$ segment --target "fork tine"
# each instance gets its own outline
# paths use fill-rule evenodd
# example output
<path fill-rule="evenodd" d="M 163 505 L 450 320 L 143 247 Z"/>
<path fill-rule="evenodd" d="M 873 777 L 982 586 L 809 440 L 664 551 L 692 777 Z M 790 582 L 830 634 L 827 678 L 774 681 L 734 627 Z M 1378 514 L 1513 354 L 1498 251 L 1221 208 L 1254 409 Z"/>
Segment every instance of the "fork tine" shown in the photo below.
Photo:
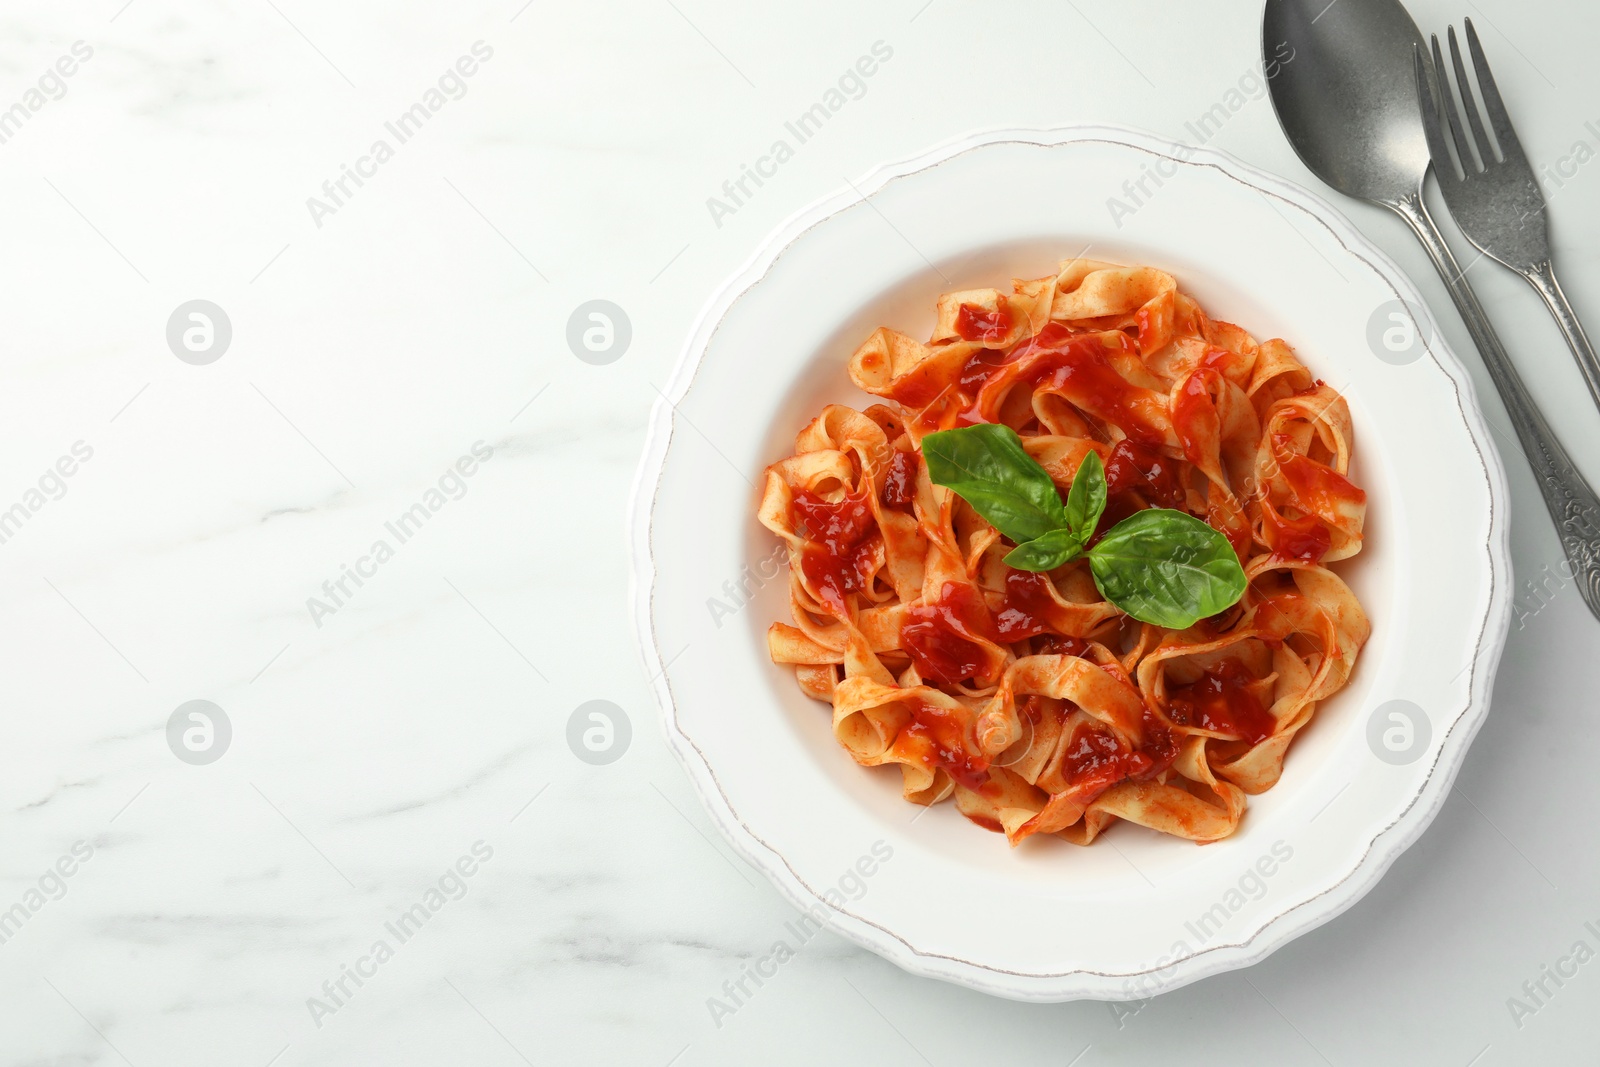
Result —
<path fill-rule="evenodd" d="M 1469 145 L 1457 111 L 1450 83 L 1443 60 L 1437 35 L 1430 35 L 1435 76 L 1440 99 L 1440 108 L 1447 117 L 1460 172 L 1463 178 L 1475 172 L 1475 166 Z"/>
<path fill-rule="evenodd" d="M 1469 78 L 1465 70 L 1453 25 L 1447 27 L 1447 38 L 1456 81 L 1461 98 L 1461 104 L 1471 131 L 1483 169 L 1487 169 L 1492 163 L 1496 162 L 1493 144 L 1487 136 L 1480 118 Z"/>
<path fill-rule="evenodd" d="M 1438 89 L 1432 72 L 1428 67 L 1426 55 L 1420 46 L 1414 46 L 1414 71 L 1422 121 L 1430 154 L 1434 162 L 1436 177 L 1443 184 L 1447 170 L 1456 181 L 1460 181 L 1462 176 L 1455 168 L 1446 146 L 1438 102 Z"/>
<path fill-rule="evenodd" d="M 1476 74 L 1484 107 L 1500 149 L 1501 159 L 1519 161 L 1526 165 L 1526 157 L 1502 100 L 1477 34 L 1470 18 L 1464 18 L 1465 31 Z"/>

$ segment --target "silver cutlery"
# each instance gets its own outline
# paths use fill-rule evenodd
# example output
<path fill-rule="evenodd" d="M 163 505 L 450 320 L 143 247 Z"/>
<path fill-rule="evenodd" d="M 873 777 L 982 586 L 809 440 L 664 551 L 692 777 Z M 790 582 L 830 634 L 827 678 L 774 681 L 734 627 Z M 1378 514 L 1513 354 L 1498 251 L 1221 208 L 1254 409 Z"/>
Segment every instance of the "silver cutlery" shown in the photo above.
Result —
<path fill-rule="evenodd" d="M 1490 322 L 1424 203 L 1422 191 L 1431 158 L 1419 104 L 1417 69 L 1425 41 L 1399 0 L 1267 0 L 1263 23 L 1263 56 L 1271 56 L 1283 42 L 1293 48 L 1294 61 L 1281 64 L 1268 86 L 1274 109 L 1296 153 L 1322 180 L 1340 192 L 1392 210 L 1404 218 L 1428 252 L 1481 353 L 1529 461 L 1571 567 L 1572 577 L 1590 611 L 1600 618 L 1600 501 L 1572 462 L 1532 400 Z"/>
<path fill-rule="evenodd" d="M 1430 78 L 1420 52 L 1415 63 L 1424 124 L 1438 185 L 1450 214 L 1469 241 L 1482 252 L 1521 275 L 1542 296 L 1561 329 L 1596 402 L 1600 407 L 1600 361 L 1555 276 L 1549 239 L 1545 199 L 1513 127 L 1470 19 L 1465 20 L 1465 31 L 1487 124 L 1483 122 L 1464 66 L 1453 25 L 1448 28 L 1448 45 L 1462 107 L 1458 110 L 1436 34 L 1431 37 L 1434 78 Z M 1452 163 L 1439 106 L 1441 97 L 1457 162 Z"/>

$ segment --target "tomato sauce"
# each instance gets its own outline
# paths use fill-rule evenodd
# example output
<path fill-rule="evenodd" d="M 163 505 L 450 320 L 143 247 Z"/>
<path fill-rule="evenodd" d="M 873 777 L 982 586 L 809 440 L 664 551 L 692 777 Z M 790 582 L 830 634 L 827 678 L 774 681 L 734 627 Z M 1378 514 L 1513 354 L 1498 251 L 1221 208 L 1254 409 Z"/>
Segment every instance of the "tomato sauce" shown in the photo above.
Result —
<path fill-rule="evenodd" d="M 1004 599 L 994 615 L 995 626 L 999 639 L 1007 644 L 1039 635 L 1048 629 L 1046 615 L 1054 605 L 1050 592 L 1050 581 L 1046 574 L 1013 570 L 1007 575 Z"/>
<path fill-rule="evenodd" d="M 1080 724 L 1071 735 L 1063 756 L 1063 775 L 1069 786 L 1079 790 L 1085 789 L 1096 794 L 1128 776 L 1127 763 L 1132 752 L 1109 731 Z"/>
<path fill-rule="evenodd" d="M 1209 385 L 1218 377 L 1215 371 L 1200 369 L 1188 377 L 1172 404 L 1172 422 L 1186 457 L 1191 463 L 1200 464 L 1206 459 L 1206 441 L 1200 434 L 1207 432 L 1214 437 L 1219 432 L 1220 421 L 1210 394 Z"/>
<path fill-rule="evenodd" d="M 841 618 L 847 613 L 844 595 L 861 591 L 865 586 L 869 563 L 881 538 L 875 534 L 872 539 L 857 546 L 845 555 L 835 555 L 814 544 L 805 545 L 801 552 L 801 570 L 810 587 L 816 591 L 824 605 Z"/>
<path fill-rule="evenodd" d="M 887 507 L 905 507 L 911 504 L 915 496 L 919 462 L 915 452 L 896 451 L 889 464 L 879 499 Z"/>
<path fill-rule="evenodd" d="M 1015 358 L 990 350 L 975 353 L 963 366 L 956 380 L 958 390 L 965 403 L 969 404 L 978 394 L 986 382 L 1006 366 L 1015 362 Z"/>
<path fill-rule="evenodd" d="M 1170 314 L 1160 315 L 1160 322 L 1152 313 L 1151 306 L 1147 305 L 1140 308 L 1134 315 L 1134 335 L 1139 339 L 1142 351 L 1151 351 L 1160 346 L 1146 344 L 1159 335 L 1170 334 Z"/>
<path fill-rule="evenodd" d="M 950 382 L 936 373 L 930 359 L 922 365 L 908 372 L 895 382 L 888 394 L 889 398 L 911 409 L 920 409 L 932 403 L 948 390 Z"/>
<path fill-rule="evenodd" d="M 1292 451 L 1292 443 L 1286 434 L 1274 434 L 1272 443 L 1279 470 L 1304 508 L 1323 514 L 1335 514 L 1342 503 L 1360 504 L 1365 502 L 1366 494 L 1332 469 Z"/>
<path fill-rule="evenodd" d="M 1177 508 L 1183 504 L 1185 495 L 1179 479 L 1177 463 L 1161 453 L 1125 438 L 1114 446 L 1104 466 L 1108 497 L 1132 490 L 1138 491 L 1157 506 Z"/>
<path fill-rule="evenodd" d="M 1316 517 L 1308 516 L 1297 519 L 1288 519 L 1263 510 L 1263 522 L 1270 533 L 1273 554 L 1281 559 L 1320 562 L 1331 546 L 1331 533 Z"/>
<path fill-rule="evenodd" d="M 862 589 L 881 538 L 868 503 L 863 495 L 848 495 L 837 501 L 829 501 L 807 490 L 795 490 L 791 504 L 791 521 L 797 532 L 808 542 L 801 550 L 801 571 L 827 607 L 842 616 L 845 612 L 845 595 Z"/>
<path fill-rule="evenodd" d="M 1085 804 L 1111 786 L 1126 779 L 1144 780 L 1156 776 L 1170 767 L 1177 755 L 1177 747 L 1170 731 L 1146 709 L 1143 716 L 1143 745 L 1135 750 L 1108 729 L 1081 723 L 1073 730 L 1063 754 L 1062 774 L 1069 785 Z"/>
<path fill-rule="evenodd" d="M 1038 646 L 1037 655 L 1064 655 L 1080 657 L 1086 656 L 1089 650 L 1089 644 L 1081 638 L 1051 633 L 1044 635 Z"/>
<path fill-rule="evenodd" d="M 957 684 L 977 677 L 986 671 L 990 662 L 987 652 L 977 639 L 995 641 L 997 637 L 987 606 L 972 586 L 946 581 L 938 600 L 908 610 L 900 631 L 901 647 L 910 656 L 923 680 L 947 684 Z"/>
<path fill-rule="evenodd" d="M 1277 721 L 1248 688 L 1253 679 L 1236 660 L 1227 660 L 1205 673 L 1195 683 L 1167 688 L 1168 716 L 1175 724 L 1209 730 L 1255 744 L 1273 734 Z"/>
<path fill-rule="evenodd" d="M 861 541 L 873 525 L 873 516 L 868 502 L 861 495 L 848 495 L 837 501 L 830 501 L 805 489 L 794 491 L 791 507 L 791 518 L 798 534 L 808 540 L 819 544 L 835 555 L 842 555 Z"/>
<path fill-rule="evenodd" d="M 1178 742 L 1166 724 L 1145 707 L 1142 713 L 1142 726 L 1143 742 L 1138 754 L 1150 761 L 1149 766 L 1141 770 L 1135 770 L 1132 776 L 1140 778 L 1153 777 L 1165 771 L 1175 762 L 1178 752 Z"/>
<path fill-rule="evenodd" d="M 964 303 L 959 307 L 954 325 L 957 335 L 964 340 L 988 343 L 1004 339 L 1010 333 L 1013 323 L 1013 316 L 1005 296 L 1000 296 L 993 311 L 974 304 Z"/>
<path fill-rule="evenodd" d="M 1084 804 L 1124 779 L 1143 781 L 1168 769 L 1178 757 L 1178 744 L 1165 724 L 1146 709 L 1144 713 L 1144 743 L 1134 750 L 1109 729 L 1078 722 L 1062 753 L 1061 774 Z"/>
<path fill-rule="evenodd" d="M 934 765 L 943 770 L 957 783 L 977 792 L 989 783 L 989 759 L 977 753 L 965 716 L 949 709 L 919 700 L 905 702 L 911 707 L 914 722 L 905 728 L 911 736 L 925 736 L 932 744 Z"/>
<path fill-rule="evenodd" d="M 988 421 L 976 410 L 976 400 L 985 384 L 1016 361 L 1015 357 L 996 350 L 984 349 L 972 355 L 945 381 L 935 382 L 931 376 L 921 381 L 910 379 L 897 384 L 894 390 L 894 398 L 910 407 L 921 408 L 911 420 L 917 429 L 927 432 Z"/>
<path fill-rule="evenodd" d="M 1073 335 L 1051 323 L 1018 352 L 1028 349 L 1025 366 L 1019 369 L 1019 377 L 1066 395 L 1078 407 L 1121 428 L 1126 435 L 1150 447 L 1164 442 L 1164 434 L 1148 422 L 1142 413 L 1140 399 L 1145 392 L 1123 378 L 1107 356 L 1106 337 L 1117 337 L 1130 349 L 1132 344 L 1125 334 L 1093 334 Z"/>

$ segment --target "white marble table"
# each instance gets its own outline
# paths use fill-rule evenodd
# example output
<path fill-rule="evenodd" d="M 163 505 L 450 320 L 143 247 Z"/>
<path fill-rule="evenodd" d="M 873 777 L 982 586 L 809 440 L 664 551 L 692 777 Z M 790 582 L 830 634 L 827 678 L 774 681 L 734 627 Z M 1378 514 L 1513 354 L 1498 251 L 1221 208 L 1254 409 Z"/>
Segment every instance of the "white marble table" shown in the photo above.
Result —
<path fill-rule="evenodd" d="M 7 711 L 0 757 L 0 1063 L 45 1065 L 930 1063 L 1536 1063 L 1593 1056 L 1600 963 L 1570 957 L 1577 941 L 1600 950 L 1600 862 L 1593 851 L 1600 628 L 1557 575 L 1558 545 L 1519 453 L 1505 436 L 1521 603 L 1490 718 L 1440 819 L 1360 905 L 1258 965 L 1137 1005 L 1022 1006 L 916 978 L 822 932 L 729 1016 L 709 1008 L 796 916 L 717 836 L 664 746 L 627 621 L 624 517 L 647 412 L 700 303 L 780 218 L 874 166 L 975 127 L 1111 120 L 1189 141 L 1213 104 L 1237 101 L 1206 139 L 1252 163 L 1314 185 L 1281 136 L 1255 72 L 1260 3 L 1160 4 L 821 3 L 755 13 L 727 0 L 325 5 L 298 0 L 99 0 L 75 5 L 13 0 L 0 21 L 0 191 L 6 200 L 4 389 L 0 391 L 0 616 Z M 1600 74 L 1591 57 L 1599 20 L 1587 3 L 1413 0 L 1425 29 L 1474 14 L 1547 190 L 1572 300 L 1600 325 Z M 1547 412 L 1592 479 L 1600 479 L 1600 425 L 1554 327 L 1523 283 L 1485 260 L 1471 274 Z M 1396 219 L 1347 203 L 1350 216 L 1416 278 L 1486 394 L 1489 383 L 1424 256 Z M 565 339 L 573 310 L 601 298 L 626 311 L 632 343 L 609 364 L 579 360 Z M 593 766 L 568 746 L 568 717 L 594 699 L 621 707 L 632 741 L 614 763 Z M 786 129 L 876 46 L 880 63 L 802 144 Z M 179 706 L 199 699 L 223 710 L 207 736 L 167 727 Z M 193 299 L 221 308 L 232 338 L 182 314 L 169 347 L 167 320 Z"/>

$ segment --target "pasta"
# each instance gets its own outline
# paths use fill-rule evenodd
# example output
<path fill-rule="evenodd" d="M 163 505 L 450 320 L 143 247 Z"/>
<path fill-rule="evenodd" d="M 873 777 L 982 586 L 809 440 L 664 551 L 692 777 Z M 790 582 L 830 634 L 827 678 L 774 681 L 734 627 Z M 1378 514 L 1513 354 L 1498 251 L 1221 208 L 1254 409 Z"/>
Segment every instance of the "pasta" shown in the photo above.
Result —
<path fill-rule="evenodd" d="M 792 667 L 801 690 L 832 707 L 832 733 L 857 764 L 899 768 L 904 799 L 924 806 L 951 799 L 966 818 L 1017 843 L 1041 833 L 1086 846 L 1119 819 L 1201 843 L 1234 833 L 1252 796 L 1277 783 L 1290 745 L 1323 701 L 1345 685 L 1371 629 L 1361 605 L 1331 565 L 1361 549 L 1366 495 L 1348 480 L 1353 428 L 1345 399 L 1306 370 L 1283 340 L 1256 341 L 1238 326 L 1212 319 L 1161 270 L 1073 259 L 1052 276 L 941 295 L 929 343 L 879 327 L 849 359 L 852 382 L 881 401 L 861 410 L 830 404 L 797 435 L 794 454 L 767 468 L 758 519 L 786 545 L 792 623 L 774 622 L 767 633 L 772 661 Z M 962 497 L 931 480 L 920 446 L 928 434 L 983 422 L 1009 426 L 1064 496 L 1089 451 L 1103 464 L 1107 502 L 1096 533 L 1143 509 L 1162 506 L 1194 515 L 1228 538 L 1248 583 L 1234 606 L 1179 631 L 1136 620 L 1101 595 L 1085 556 L 1043 573 L 1014 569 L 1001 561 L 1013 546 Z"/>

